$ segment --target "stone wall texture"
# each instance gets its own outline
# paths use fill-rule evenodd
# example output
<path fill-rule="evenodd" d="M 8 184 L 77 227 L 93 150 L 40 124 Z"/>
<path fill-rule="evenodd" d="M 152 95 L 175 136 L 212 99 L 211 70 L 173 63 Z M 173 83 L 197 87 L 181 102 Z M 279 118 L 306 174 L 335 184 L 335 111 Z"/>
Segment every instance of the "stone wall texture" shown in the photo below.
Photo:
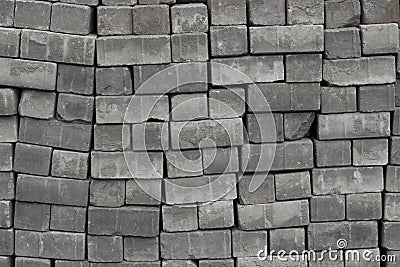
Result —
<path fill-rule="evenodd" d="M 31 0 L 0 0 L 0 267 L 295 267 L 306 266 L 357 267 L 400 266 L 400 78 L 399 29 L 399 0 Z M 319 255 L 328 248 L 373 255 L 372 261 L 346 259 L 303 260 L 287 255 L 291 251 L 313 250 Z M 377 258 L 386 256 L 399 256 L 396 262 L 380 263 Z M 262 260 L 261 254 L 270 254 L 272 259 Z"/>

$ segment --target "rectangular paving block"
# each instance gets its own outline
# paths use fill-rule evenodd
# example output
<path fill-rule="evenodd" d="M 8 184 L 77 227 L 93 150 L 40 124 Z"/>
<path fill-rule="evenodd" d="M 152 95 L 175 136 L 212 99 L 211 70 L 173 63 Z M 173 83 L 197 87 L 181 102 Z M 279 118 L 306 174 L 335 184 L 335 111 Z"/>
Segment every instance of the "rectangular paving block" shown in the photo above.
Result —
<path fill-rule="evenodd" d="M 223 259 L 219 260 L 200 260 L 199 263 L 199 267 L 234 267 L 234 266 L 235 263 L 233 259 Z"/>
<path fill-rule="evenodd" d="M 245 110 L 245 89 L 238 87 L 232 87 L 234 88 L 220 89 L 213 89 L 209 90 L 208 98 L 209 112 L 209 116 L 214 119 L 221 118 L 227 118 L 240 117 L 244 114 Z"/>
<path fill-rule="evenodd" d="M 211 55 L 216 57 L 227 56 L 238 56 L 242 55 L 247 54 L 248 50 L 247 33 L 247 27 L 242 25 L 234 25 L 230 26 L 212 26 L 210 29 L 210 35 Z"/>
<path fill-rule="evenodd" d="M 97 35 L 127 35 L 132 34 L 132 8 L 128 6 L 101 6 L 97 8 Z"/>
<path fill-rule="evenodd" d="M 350 140 L 337 140 L 323 141 L 313 140 L 314 144 L 315 151 L 316 167 L 346 166 L 351 165 L 352 161 L 352 144 Z"/>
<path fill-rule="evenodd" d="M 40 259 L 24 257 L 16 257 L 15 260 L 15 266 L 18 267 L 30 266 L 35 267 L 50 267 L 51 265 L 51 261 L 48 259 Z"/>
<path fill-rule="evenodd" d="M 179 233 L 167 233 L 163 232 L 160 234 L 161 256 L 164 259 L 212 259 L 227 258 L 231 257 L 231 230 L 205 230 L 203 231 L 198 231 Z M 175 244 L 175 246 L 171 246 L 170 244 Z"/>
<path fill-rule="evenodd" d="M 394 57 L 390 56 L 379 56 L 375 57 L 364 57 L 356 59 L 348 59 L 324 60 L 323 65 L 323 80 L 332 85 L 341 86 L 372 84 L 377 84 L 394 83 L 396 79 L 396 70 Z"/>
<path fill-rule="evenodd" d="M 395 88 L 394 83 L 390 85 L 378 85 L 360 86 L 358 92 L 358 103 L 359 111 L 364 112 L 394 111 L 395 107 Z"/>
<path fill-rule="evenodd" d="M 50 205 L 46 204 L 33 203 L 17 201 L 15 203 L 14 226 L 17 229 L 37 231 L 48 231 L 50 223 Z"/>
<path fill-rule="evenodd" d="M 307 171 L 300 172 L 296 172 L 275 174 L 276 199 L 280 201 L 281 200 L 287 200 L 307 198 L 311 197 L 311 190 L 310 173 Z"/>
<path fill-rule="evenodd" d="M 238 205 L 237 209 L 238 215 L 238 224 L 240 229 L 246 230 L 270 229 L 303 226 L 310 224 L 309 213 L 309 205 L 308 200 L 297 200 L 295 201 L 285 201 L 266 204 L 248 205 Z"/>
<path fill-rule="evenodd" d="M 386 171 L 386 177 L 385 190 L 389 192 L 400 192 L 400 182 L 397 178 L 400 173 L 400 166 L 387 166 Z"/>
<path fill-rule="evenodd" d="M 229 148 L 210 148 L 202 149 L 203 169 L 204 174 L 224 173 L 237 172 L 239 169 L 239 153 L 237 147 L 231 147 L 233 148 L 227 147 Z"/>
<path fill-rule="evenodd" d="M 70 261 L 60 260 L 56 260 L 55 263 L 55 267 L 89 267 L 89 262 L 85 261 Z"/>
<path fill-rule="evenodd" d="M 91 122 L 93 118 L 94 108 L 94 97 L 70 94 L 59 93 L 57 100 L 57 114 L 61 120 L 68 121 L 78 121 Z"/>
<path fill-rule="evenodd" d="M 162 205 L 162 210 L 163 232 L 174 232 L 189 231 L 193 231 L 198 229 L 198 209 L 196 205 Z"/>
<path fill-rule="evenodd" d="M 325 1 L 325 28 L 338 28 L 356 26 L 360 25 L 361 15 L 361 6 L 360 1 L 356 0 L 347 0 L 341 1 L 332 0 Z"/>
<path fill-rule="evenodd" d="M 58 64 L 57 83 L 57 91 L 59 92 L 80 94 L 85 95 L 89 95 L 93 94 L 94 90 L 94 81 L 95 69 L 94 67 L 90 67 L 78 65 Z"/>
<path fill-rule="evenodd" d="M 210 17 L 211 21 L 211 25 L 227 25 L 246 24 L 246 0 L 208 0 L 207 2 L 209 9 Z"/>
<path fill-rule="evenodd" d="M 14 148 L 13 144 L 9 143 L 0 143 L 0 171 L 5 171 L 5 172 L 14 170 L 13 169 L 14 149 Z"/>
<path fill-rule="evenodd" d="M 399 245 L 399 237 L 397 233 L 399 232 L 400 227 L 400 223 L 398 222 L 383 222 L 382 231 L 381 229 L 382 239 L 382 247 L 387 249 L 394 250 L 399 250 L 400 246 Z"/>
<path fill-rule="evenodd" d="M 346 220 L 381 220 L 383 212 L 382 206 L 383 202 L 382 201 L 382 197 L 381 193 L 366 193 L 362 194 L 352 194 L 346 195 Z"/>
<path fill-rule="evenodd" d="M 290 113 L 284 114 L 284 124 L 285 140 L 297 140 L 305 137 L 310 135 L 311 129 L 315 121 L 316 116 L 314 112 L 300 112 L 296 113 Z"/>
<path fill-rule="evenodd" d="M 15 176 L 13 172 L 0 172 L 0 199 L 3 200 L 10 200 L 14 199 L 15 195 L 15 189 L 14 191 L 15 185 Z"/>
<path fill-rule="evenodd" d="M 175 33 L 204 32 L 207 32 L 208 28 L 208 13 L 207 6 L 202 3 L 190 3 L 186 4 L 176 4 L 171 7 L 171 18 L 172 32 Z"/>
<path fill-rule="evenodd" d="M 85 232 L 86 228 L 86 219 L 87 209 L 82 207 L 62 206 L 56 205 L 52 205 L 51 210 L 50 229 L 58 231 L 77 232 Z"/>
<path fill-rule="evenodd" d="M 40 119 L 49 119 L 55 117 L 56 101 L 56 96 L 57 96 L 55 92 L 50 92 L 35 90 L 22 90 L 19 106 L 19 112 L 20 116 L 22 116 Z"/>
<path fill-rule="evenodd" d="M 321 113 L 336 113 L 357 112 L 357 106 L 356 87 L 321 87 Z"/>
<path fill-rule="evenodd" d="M 3 116 L 5 117 L 0 117 L 0 142 L 17 142 L 18 136 L 18 126 L 19 128 L 18 120 L 17 116 Z"/>
<path fill-rule="evenodd" d="M 50 169 L 52 153 L 53 149 L 50 147 L 40 146 L 21 143 L 17 143 L 15 147 L 15 152 L 14 169 L 16 172 L 23 173 L 46 176 L 50 174 Z"/>
<path fill-rule="evenodd" d="M 137 35 L 155 35 L 170 34 L 170 19 L 169 6 L 165 5 L 138 5 L 133 7 L 132 11 L 133 29 L 133 33 Z"/>
<path fill-rule="evenodd" d="M 124 259 L 128 261 L 155 261 L 159 259 L 159 237 L 142 238 L 144 237 L 124 237 Z"/>
<path fill-rule="evenodd" d="M 15 255 L 14 254 L 14 229 L 10 228 L 11 229 L 0 229 L 0 255 L 7 256 Z"/>
<path fill-rule="evenodd" d="M 310 202 L 310 214 L 312 222 L 335 221 L 340 221 L 345 219 L 346 215 L 346 204 L 344 195 L 329 195 L 325 196 L 317 196 L 311 197 Z"/>
<path fill-rule="evenodd" d="M 389 144 L 388 139 L 373 139 L 368 140 L 353 140 L 353 165 L 357 166 L 376 165 L 385 165 L 388 163 L 389 151 Z"/>
<path fill-rule="evenodd" d="M 398 204 L 399 206 L 400 200 L 400 194 L 398 193 L 387 193 L 385 194 L 384 195 L 383 205 L 384 213 L 384 219 L 388 221 L 400 221 L 400 214 L 398 210 L 396 208 Z"/>
<path fill-rule="evenodd" d="M 93 35 L 83 36 L 50 32 L 33 30 L 23 30 L 21 36 L 21 58 L 51 61 L 63 63 L 66 63 L 82 65 L 93 65 L 95 54 L 95 42 L 96 36 Z"/>
<path fill-rule="evenodd" d="M 237 188 L 238 192 L 238 199 L 240 203 L 245 205 L 252 204 L 263 204 L 270 203 L 275 201 L 275 192 L 274 175 L 270 175 L 258 173 L 253 174 L 239 175 L 238 178 L 239 180 Z M 253 192 L 252 188 L 249 186 L 254 186 L 254 183 L 259 186 Z"/>
<path fill-rule="evenodd" d="M 34 144 L 74 150 L 79 151 L 86 151 L 90 150 L 92 133 L 92 126 L 87 124 L 62 122 L 58 120 L 41 120 L 21 117 L 20 121 L 19 134 L 19 141 Z"/>
<path fill-rule="evenodd" d="M 171 37 L 171 48 L 172 62 L 180 63 L 185 62 L 189 62 L 196 61 L 200 62 L 203 61 L 207 61 L 209 57 L 208 52 L 209 52 L 208 45 L 208 35 L 205 33 L 185 33 L 181 34 L 173 34 Z"/>
<path fill-rule="evenodd" d="M 324 0 L 288 0 L 287 5 L 287 20 L 289 25 L 296 24 L 324 24 Z"/>
<path fill-rule="evenodd" d="M 198 206 L 199 228 L 202 229 L 228 228 L 234 226 L 234 207 L 232 199 L 227 201 L 218 201 L 210 203 L 206 203 Z"/>
<path fill-rule="evenodd" d="M 330 29 L 325 30 L 325 46 L 324 55 L 328 58 L 332 59 L 349 58 L 357 58 L 361 57 L 361 48 L 360 29 L 353 27 L 348 28 Z"/>
<path fill-rule="evenodd" d="M 246 114 L 247 126 L 247 132 L 250 143 L 263 143 L 274 142 L 276 141 L 281 142 L 284 140 L 283 131 L 284 131 L 283 118 L 282 114 L 278 113 L 273 114 L 271 113 L 256 113 L 252 114 Z"/>
<path fill-rule="evenodd" d="M 54 3 L 52 7 L 51 21 L 50 30 L 56 32 L 68 33 L 72 34 L 85 35 L 92 33 L 95 27 L 95 9 L 85 5 L 81 5 L 58 3 Z"/>
<path fill-rule="evenodd" d="M 4 58 L 0 58 L 0 64 L 2 67 L 0 70 L 0 84 L 7 86 L 29 88 L 43 90 L 47 90 L 51 91 L 55 90 L 56 86 L 57 64 L 48 62 L 43 62 L 19 59 Z"/>
<path fill-rule="evenodd" d="M 15 7 L 14 14 L 15 12 L 14 21 L 14 26 L 20 28 L 29 28 L 43 30 L 49 30 L 50 23 L 50 19 L 52 4 L 47 2 L 40 2 L 28 0 L 19 0 L 15 2 Z M 37 14 L 37 16 L 32 16 L 32 14 Z"/>
<path fill-rule="evenodd" d="M 17 90 L 8 88 L 2 88 L 0 91 L 0 115 L 3 116 L 9 116 L 17 114 L 18 110 L 18 104 L 19 100 L 17 92 Z"/>
<path fill-rule="evenodd" d="M 111 67 L 107 68 L 96 68 L 96 95 L 128 95 L 132 94 L 133 83 L 133 79 L 131 73 L 130 68 L 126 67 Z"/>
<path fill-rule="evenodd" d="M 13 226 L 14 218 L 14 207 L 13 202 L 4 200 L 0 201 L 0 215 L 1 213 L 0 222 L 0 228 L 10 228 Z"/>
<path fill-rule="evenodd" d="M 13 26 L 14 22 L 15 14 L 15 0 L 1 0 L 2 8 L 0 11 L 0 26 L 10 27 Z"/>
<path fill-rule="evenodd" d="M 362 12 L 362 23 L 368 24 L 379 23 L 388 23 L 392 22 L 397 23 L 399 19 L 399 5 L 398 1 L 392 0 L 386 1 L 388 0 L 361 0 Z"/>
<path fill-rule="evenodd" d="M 88 233 L 96 235 L 120 235 L 127 236 L 150 237 L 159 235 L 159 230 L 160 208 L 156 207 L 128 206 L 118 208 L 111 208 L 89 207 L 88 214 Z"/>
<path fill-rule="evenodd" d="M 281 250 L 288 251 L 296 251 L 300 253 L 305 250 L 306 235 L 304 228 L 289 228 L 287 229 L 275 229 L 270 231 L 270 244 L 271 254 L 275 254 Z M 273 250 L 276 252 L 272 253 L 272 251 Z"/>
<path fill-rule="evenodd" d="M 286 63 L 285 67 L 286 73 L 286 82 L 320 82 L 322 79 L 322 54 L 300 54 L 298 55 L 287 55 L 285 63 Z"/>
<path fill-rule="evenodd" d="M 170 36 L 164 35 L 151 35 L 147 36 L 134 36 L 104 37 L 100 37 L 96 39 L 97 57 L 98 66 L 132 65 L 151 64 L 171 63 Z"/>
<path fill-rule="evenodd" d="M 399 47 L 399 31 L 397 23 L 392 23 L 388 24 L 360 25 L 361 30 L 362 46 L 363 54 L 368 55 L 385 54 L 398 53 Z"/>
<path fill-rule="evenodd" d="M 55 232 L 52 231 L 48 232 L 38 232 L 17 230 L 15 233 L 15 247 L 16 245 L 15 254 L 18 256 L 36 257 L 73 260 L 83 260 L 85 257 L 85 247 L 86 243 L 85 234 L 81 233 Z"/>
<path fill-rule="evenodd" d="M 311 52 L 322 52 L 324 49 L 324 30 L 322 25 L 296 25 L 294 26 L 276 26 L 254 27 L 250 27 L 250 52 L 253 54 L 278 53 L 288 53 Z"/>
<path fill-rule="evenodd" d="M 126 198 L 125 200 L 126 204 L 143 205 L 158 205 L 161 203 L 162 195 L 162 179 L 131 179 L 126 182 Z"/>
<path fill-rule="evenodd" d="M 400 138 L 396 136 L 397 137 L 391 137 L 390 140 L 390 163 L 394 165 L 400 165 L 400 153 L 399 149 L 400 143 Z"/>
<path fill-rule="evenodd" d="M 54 150 L 52 156 L 51 175 L 59 177 L 71 178 L 82 179 L 86 179 L 88 174 L 89 154 L 63 150 Z"/>
<path fill-rule="evenodd" d="M 202 154 L 200 150 L 188 150 L 180 151 L 168 150 L 170 151 L 165 151 L 165 153 L 167 164 L 167 168 L 168 178 L 186 177 L 190 177 L 199 176 L 203 175 L 203 169 Z"/>
<path fill-rule="evenodd" d="M 171 115 L 173 121 L 188 121 L 200 119 L 204 119 L 208 118 L 209 114 L 208 109 L 208 101 L 207 94 L 199 93 L 193 94 L 179 94 L 171 97 L 171 110 L 172 108 Z"/>
<path fill-rule="evenodd" d="M 123 238 L 120 236 L 93 236 L 89 235 L 87 239 L 88 245 L 87 244 L 88 250 L 88 260 L 91 262 L 121 262 L 123 258 Z"/>
<path fill-rule="evenodd" d="M 251 25 L 285 25 L 286 21 L 286 4 L 284 0 L 273 1 L 263 0 L 249 0 L 248 5 L 248 18 Z"/>
<path fill-rule="evenodd" d="M 19 29 L 5 28 L 0 28 L 0 56 L 3 57 L 18 57 L 19 55 L 21 30 Z"/>
<path fill-rule="evenodd" d="M 390 113 L 386 112 L 381 112 L 377 113 L 351 113 L 339 114 L 319 115 L 317 127 L 318 129 L 318 137 L 320 140 L 337 139 L 352 139 L 357 138 L 380 137 L 385 137 L 390 135 Z"/>
<path fill-rule="evenodd" d="M 60 178 L 26 175 L 20 174 L 18 177 L 16 189 L 16 199 L 20 201 L 24 201 L 64 205 L 87 206 L 89 182 L 87 181 Z"/>
<path fill-rule="evenodd" d="M 236 229 L 232 231 L 232 257 L 242 257 L 257 256 L 259 250 L 264 248 L 268 246 L 268 231 L 242 231 Z"/>
<path fill-rule="evenodd" d="M 121 180 L 95 180 L 93 179 L 90 184 L 90 205 L 96 206 L 109 207 L 120 207 L 124 205 L 125 201 L 125 181 Z"/>
<path fill-rule="evenodd" d="M 342 167 L 340 168 L 320 168 L 312 170 L 312 177 L 313 191 L 314 195 L 343 194 L 379 192 L 383 191 L 383 171 L 382 167 Z"/>
<path fill-rule="evenodd" d="M 120 125 L 116 124 L 108 125 L 104 125 L 96 124 L 94 127 L 94 149 L 104 151 L 122 151 L 130 148 L 131 144 L 131 127 L 128 125 Z"/>

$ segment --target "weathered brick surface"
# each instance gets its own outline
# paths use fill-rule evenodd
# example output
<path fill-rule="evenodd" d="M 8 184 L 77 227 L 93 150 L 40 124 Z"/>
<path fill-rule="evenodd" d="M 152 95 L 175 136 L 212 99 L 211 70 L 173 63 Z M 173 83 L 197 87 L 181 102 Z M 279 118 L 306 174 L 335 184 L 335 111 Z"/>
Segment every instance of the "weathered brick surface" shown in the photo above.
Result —
<path fill-rule="evenodd" d="M 144 237 L 124 237 L 124 259 L 128 261 L 155 261 L 159 259 L 159 237 L 142 238 Z"/>
<path fill-rule="evenodd" d="M 58 64 L 57 83 L 57 91 L 59 92 L 80 94 L 85 95 L 89 95 L 93 94 L 94 90 L 94 77 L 95 67 L 88 67 L 76 65 Z"/>
<path fill-rule="evenodd" d="M 361 6 L 360 1 L 356 0 L 347 0 L 343 1 L 329 0 L 325 2 L 325 26 L 328 28 L 339 28 L 344 27 L 357 26 L 360 24 L 361 16 Z"/>
<path fill-rule="evenodd" d="M 35 118 L 40 119 L 49 119 L 55 117 L 56 103 L 56 93 L 52 92 L 47 92 L 35 90 L 24 90 L 21 96 L 19 106 L 19 114 L 23 116 Z"/>
<path fill-rule="evenodd" d="M 218 201 L 204 204 L 198 206 L 199 228 L 202 229 L 225 228 L 234 226 L 234 218 L 233 201 Z"/>
<path fill-rule="evenodd" d="M 30 230 L 37 231 L 45 231 L 49 230 L 50 220 L 50 205 L 46 204 L 39 204 L 35 203 L 21 202 L 17 201 L 15 204 L 15 212 L 14 225 L 16 229 Z"/>
<path fill-rule="evenodd" d="M 208 0 L 207 3 L 210 11 L 211 25 L 227 25 L 246 24 L 246 0 Z"/>
<path fill-rule="evenodd" d="M 29 28 L 43 30 L 48 30 L 50 25 L 50 19 L 52 6 L 51 3 L 45 2 L 39 2 L 28 0 L 19 0 L 15 2 L 15 7 L 14 14 L 15 12 L 14 22 L 14 26 L 22 28 Z M 36 14 L 36 16 L 32 16 L 32 14 Z"/>
<path fill-rule="evenodd" d="M 172 29 L 173 33 L 203 32 L 206 32 L 208 29 L 208 21 L 207 6 L 203 4 L 199 3 L 191 3 L 193 4 L 178 5 L 174 5 L 171 9 L 171 17 Z"/>
<path fill-rule="evenodd" d="M 399 22 L 399 2 L 391 0 L 387 1 L 379 0 L 374 1 L 372 0 L 361 0 L 362 10 L 362 22 L 367 24 L 374 23 L 378 23 Z"/>
<path fill-rule="evenodd" d="M 233 257 L 243 257 L 256 256 L 258 252 L 261 248 L 265 249 L 264 248 L 268 241 L 268 231 L 241 231 L 236 229 L 232 231 L 232 243 Z"/>
<path fill-rule="evenodd" d="M 86 35 L 92 32 L 94 28 L 94 24 L 93 20 L 94 16 L 94 9 L 90 7 L 84 5 L 80 5 L 59 3 L 52 4 L 52 10 L 50 30 L 57 32 L 68 33 L 73 34 Z"/>
<path fill-rule="evenodd" d="M 5 28 L 0 28 L 0 56 L 5 57 L 18 57 L 19 53 L 20 46 L 19 41 L 21 33 L 21 30 L 17 29 Z"/>
<path fill-rule="evenodd" d="M 311 220 L 312 222 L 331 221 L 340 221 L 345 219 L 345 195 L 329 195 L 327 196 L 315 196 L 310 199 L 310 204 Z"/>
<path fill-rule="evenodd" d="M 132 8 L 130 7 L 110 6 L 112 7 L 103 6 L 97 8 L 97 33 L 100 35 L 121 35 L 132 34 Z"/>
<path fill-rule="evenodd" d="M 300 252 L 304 250 L 305 246 L 305 233 L 304 229 L 300 228 L 293 228 L 289 229 L 275 229 L 270 231 L 270 249 L 277 251 L 283 250 L 288 251 L 295 250 Z"/>
<path fill-rule="evenodd" d="M 372 140 L 353 140 L 353 165 L 357 166 L 376 165 L 386 165 L 388 162 L 389 143 L 387 139 L 376 139 Z"/>
<path fill-rule="evenodd" d="M 87 240 L 88 244 L 88 260 L 91 262 L 118 262 L 122 261 L 123 257 L 123 238 L 120 236 L 93 236 L 89 235 Z"/>
<path fill-rule="evenodd" d="M 173 205 L 169 206 L 163 204 L 162 209 L 163 231 L 168 232 L 192 231 L 199 229 L 198 228 L 198 216 L 197 207 L 194 205 Z"/>
<path fill-rule="evenodd" d="M 7 116 L 14 115 L 18 113 L 18 98 L 17 91 L 13 89 L 3 88 L 0 91 L 0 104 L 1 102 L 0 111 L 1 116 Z"/>
<path fill-rule="evenodd" d="M 391 24 L 364 25 L 361 25 L 362 49 L 364 55 L 384 54 L 397 53 L 399 46 L 399 35 L 398 24 L 391 23 Z"/>
<path fill-rule="evenodd" d="M 281 0 L 271 2 L 267 0 L 249 0 L 248 7 L 248 18 L 251 25 L 284 25 L 286 22 L 286 6 L 285 1 Z"/>
<path fill-rule="evenodd" d="M 14 9 L 15 11 L 15 0 L 2 0 L 2 8 L 0 12 L 0 25 L 8 27 L 13 26 L 14 22 L 15 14 Z"/>
<path fill-rule="evenodd" d="M 313 0 L 289 0 L 287 3 L 287 18 L 288 24 L 324 24 L 324 1 L 320 0 L 315 1 Z"/>
<path fill-rule="evenodd" d="M 51 212 L 50 229 L 58 231 L 77 232 L 85 232 L 86 228 L 86 208 L 80 207 L 67 206 L 51 205 Z"/>
<path fill-rule="evenodd" d="M 314 140 L 316 163 L 317 167 L 343 166 L 351 165 L 352 161 L 351 141 L 347 140 L 342 140 L 322 141 Z"/>
<path fill-rule="evenodd" d="M 335 113 L 356 112 L 357 108 L 356 87 L 321 87 L 321 113 Z"/>
<path fill-rule="evenodd" d="M 348 28 L 330 29 L 325 30 L 325 48 L 324 53 L 326 57 L 331 59 L 348 58 L 357 58 L 361 57 L 361 48 L 360 29 L 353 27 Z"/>
<path fill-rule="evenodd" d="M 124 205 L 125 201 L 125 181 L 117 180 L 92 180 L 90 186 L 90 204 L 94 206 L 113 207 L 120 207 Z"/>
<path fill-rule="evenodd" d="M 50 172 L 51 158 L 53 149 L 49 147 L 40 146 L 21 143 L 17 143 L 15 149 L 14 170 L 18 172 L 23 173 L 33 174 L 47 176 Z"/>
<path fill-rule="evenodd" d="M 94 106 L 94 98 L 89 96 L 83 96 L 71 94 L 62 94 L 64 93 L 58 95 L 57 104 L 57 114 L 62 120 L 67 121 L 78 121 L 91 122 L 93 118 Z"/>
<path fill-rule="evenodd" d="M 51 175 L 59 177 L 71 178 L 82 179 L 86 179 L 88 172 L 89 155 L 86 153 L 82 153 L 69 151 L 59 150 L 53 150 L 52 159 Z"/>
<path fill-rule="evenodd" d="M 307 170 L 303 172 L 297 172 L 281 174 L 275 174 L 276 198 L 278 200 L 283 200 L 298 199 L 307 198 L 311 196 L 311 191 L 310 174 Z"/>
<path fill-rule="evenodd" d="M 213 26 L 210 28 L 211 50 L 211 56 L 236 56 L 240 55 L 247 54 L 248 49 L 247 40 L 247 27 L 238 25 L 240 26 Z"/>
<path fill-rule="evenodd" d="M 351 194 L 346 196 L 346 218 L 349 220 L 378 220 L 382 218 L 382 197 L 380 193 L 366 193 L 364 194 Z"/>

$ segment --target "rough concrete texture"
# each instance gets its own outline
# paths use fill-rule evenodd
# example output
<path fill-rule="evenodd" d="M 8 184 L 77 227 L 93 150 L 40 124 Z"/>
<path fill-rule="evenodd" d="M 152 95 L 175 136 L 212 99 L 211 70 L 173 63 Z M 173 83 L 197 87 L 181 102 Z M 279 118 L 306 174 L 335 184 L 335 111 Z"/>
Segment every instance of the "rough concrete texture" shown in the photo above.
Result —
<path fill-rule="evenodd" d="M 400 99 L 399 0 L 0 0 L 0 267 L 350 267 L 400 266 Z M 321 251 L 330 248 L 371 256 L 372 261 L 357 261 L 347 258 L 333 260 Z M 303 261 L 279 254 L 279 250 L 290 251 L 316 250 L 320 260 Z M 376 262 L 376 256 L 388 255 L 387 264 Z M 271 260 L 262 259 L 263 254 L 270 254 Z"/>

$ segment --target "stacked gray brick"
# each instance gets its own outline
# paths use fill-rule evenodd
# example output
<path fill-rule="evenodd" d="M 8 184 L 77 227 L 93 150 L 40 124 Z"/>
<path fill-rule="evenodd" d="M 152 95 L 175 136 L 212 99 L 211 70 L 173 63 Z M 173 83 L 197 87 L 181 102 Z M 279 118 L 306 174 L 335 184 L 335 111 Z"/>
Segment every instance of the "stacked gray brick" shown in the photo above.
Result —
<path fill-rule="evenodd" d="M 400 136 L 399 71 L 399 3 L 395 0 L 279 0 L 275 1 L 261 0 L 62 0 L 58 1 L 0 0 L 0 179 L 0 266 L 110 267 L 165 266 L 229 267 L 270 266 L 257 258 L 258 251 L 265 248 L 275 256 L 278 250 L 321 250 L 335 247 L 338 239 L 345 239 L 349 250 L 367 251 L 373 255 L 400 255 L 400 185 L 398 181 Z M 309 262 L 309 266 L 379 266 L 379 263 L 351 262 L 328 262 L 327 258 L 323 263 Z M 207 62 L 227 64 L 248 76 L 226 75 L 220 65 L 207 66 Z M 146 87 L 146 79 L 169 67 L 168 73 Z M 279 265 L 307 266 L 306 262 L 287 262 L 275 257 Z M 250 191 L 251 180 L 263 181 L 256 191 Z M 180 84 L 191 79 L 210 83 Z M 273 160 L 267 156 L 273 148 L 276 152 Z"/>

